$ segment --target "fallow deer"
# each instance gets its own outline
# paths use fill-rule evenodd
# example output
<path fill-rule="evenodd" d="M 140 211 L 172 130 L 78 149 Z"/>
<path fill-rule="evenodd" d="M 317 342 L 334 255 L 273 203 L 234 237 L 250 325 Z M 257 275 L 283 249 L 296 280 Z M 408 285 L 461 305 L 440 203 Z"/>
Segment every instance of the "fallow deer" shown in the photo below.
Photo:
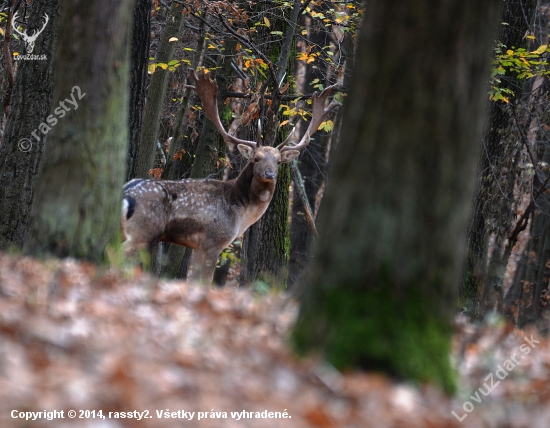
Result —
<path fill-rule="evenodd" d="M 194 250 L 191 262 L 193 279 L 211 283 L 218 254 L 244 232 L 264 214 L 274 194 L 279 164 L 291 161 L 297 157 L 302 149 L 308 145 L 311 136 L 318 128 L 330 111 L 340 103 L 333 101 L 325 108 L 324 104 L 332 88 L 327 88 L 319 96 L 316 92 L 312 98 L 312 117 L 308 128 L 298 145 L 286 146 L 289 138 L 277 147 L 260 146 L 260 135 L 257 142 L 238 139 L 226 132 L 218 114 L 217 99 L 218 86 L 203 72 L 196 74 L 192 71 L 192 77 L 195 83 L 195 90 L 202 102 L 205 113 L 214 124 L 226 143 L 235 144 L 242 155 L 249 161 L 236 179 L 227 181 L 208 179 L 189 179 L 178 181 L 135 179 L 125 184 L 122 208 L 122 229 L 125 240 L 123 247 L 126 254 L 130 255 L 140 248 L 151 248 L 161 241 L 178 244 Z"/>

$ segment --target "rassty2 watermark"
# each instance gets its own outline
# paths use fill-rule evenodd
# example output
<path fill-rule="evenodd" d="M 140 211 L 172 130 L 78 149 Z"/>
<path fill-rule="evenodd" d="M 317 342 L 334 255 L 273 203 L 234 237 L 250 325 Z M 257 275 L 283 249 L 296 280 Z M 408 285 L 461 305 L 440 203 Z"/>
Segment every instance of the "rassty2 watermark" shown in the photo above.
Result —
<path fill-rule="evenodd" d="M 58 122 L 62 118 L 73 109 L 78 110 L 78 101 L 82 99 L 87 94 L 82 92 L 80 86 L 73 86 L 70 97 L 59 102 L 59 106 L 54 109 L 53 114 L 50 114 L 38 127 L 31 132 L 31 135 L 38 143 L 41 139 L 41 135 L 43 136 L 47 135 Z M 19 140 L 18 145 L 19 150 L 23 152 L 28 152 L 32 150 L 33 144 L 33 140 L 30 138 L 23 138 Z"/>

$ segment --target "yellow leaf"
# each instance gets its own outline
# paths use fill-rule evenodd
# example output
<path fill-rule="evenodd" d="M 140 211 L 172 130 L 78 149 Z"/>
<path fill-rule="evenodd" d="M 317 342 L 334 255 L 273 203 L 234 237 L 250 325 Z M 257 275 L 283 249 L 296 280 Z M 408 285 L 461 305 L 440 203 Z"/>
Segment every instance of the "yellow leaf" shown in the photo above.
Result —
<path fill-rule="evenodd" d="M 318 128 L 318 130 L 324 130 L 325 132 L 329 132 L 334 128 L 334 124 L 332 120 L 330 120 L 322 122 Z"/>
<path fill-rule="evenodd" d="M 541 46 L 531 53 L 536 54 L 541 54 L 545 52 L 548 46 L 549 45 L 541 45 Z"/>
<path fill-rule="evenodd" d="M 156 69 L 156 65 L 154 64 L 152 64 L 148 66 L 148 72 L 149 74 L 153 74 L 154 73 Z"/>
<path fill-rule="evenodd" d="M 171 37 L 169 40 L 169 42 L 173 42 L 178 41 L 178 38 L 176 37 Z"/>
<path fill-rule="evenodd" d="M 5 34 L 4 30 L 1 28 L 0 29 L 0 35 L 4 36 Z"/>
<path fill-rule="evenodd" d="M 18 56 L 19 54 L 19 52 L 15 52 L 17 51 L 13 52 L 12 56 L 13 55 L 14 56 Z"/>
<path fill-rule="evenodd" d="M 302 30 L 301 34 L 305 36 L 306 34 L 307 36 L 308 31 L 309 30 L 306 29 Z"/>
<path fill-rule="evenodd" d="M 512 50 L 507 50 L 506 53 L 508 55 L 513 55 L 514 53 L 514 51 Z"/>
<path fill-rule="evenodd" d="M 267 27 L 270 27 L 270 22 L 268 18 L 266 17 L 264 17 L 264 22 Z"/>
<path fill-rule="evenodd" d="M 288 122 L 289 124 L 289 120 L 284 120 L 284 121 L 280 123 L 279 127 L 281 127 L 287 124 Z"/>
<path fill-rule="evenodd" d="M 166 70 L 168 68 L 168 64 L 164 63 L 159 63 L 158 65 L 164 70 Z"/>

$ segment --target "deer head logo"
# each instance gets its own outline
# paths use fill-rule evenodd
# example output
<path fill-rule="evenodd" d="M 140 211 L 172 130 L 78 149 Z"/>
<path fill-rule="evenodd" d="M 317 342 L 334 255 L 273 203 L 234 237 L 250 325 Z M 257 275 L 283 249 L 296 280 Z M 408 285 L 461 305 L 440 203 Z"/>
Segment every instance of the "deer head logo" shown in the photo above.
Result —
<path fill-rule="evenodd" d="M 46 14 L 44 14 L 45 21 L 43 26 L 39 31 L 34 31 L 32 35 L 29 36 L 25 31 L 23 32 L 19 31 L 15 23 L 19 12 L 16 12 L 12 20 L 12 27 L 16 33 L 20 35 L 25 42 L 26 50 L 27 53 L 32 53 L 34 48 L 35 43 L 39 35 L 42 33 L 49 21 L 49 16 Z"/>

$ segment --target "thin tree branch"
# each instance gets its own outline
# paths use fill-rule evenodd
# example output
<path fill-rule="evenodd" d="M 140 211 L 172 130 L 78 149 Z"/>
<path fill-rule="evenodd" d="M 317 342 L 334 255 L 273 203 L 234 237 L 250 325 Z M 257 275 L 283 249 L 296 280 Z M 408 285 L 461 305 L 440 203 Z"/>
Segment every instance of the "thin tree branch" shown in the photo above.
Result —
<path fill-rule="evenodd" d="M 11 3 L 8 9 L 7 24 L 5 33 L 4 44 L 4 53 L 6 64 L 6 68 L 8 76 L 9 87 L 6 91 L 8 97 L 10 97 L 11 91 L 13 87 L 14 83 L 14 79 L 13 66 L 11 54 L 9 49 L 9 45 L 11 40 L 12 30 L 12 26 L 13 12 L 15 0 L 11 0 Z M 6 104 L 9 105 L 9 103 Z"/>
<path fill-rule="evenodd" d="M 520 233 L 526 229 L 528 222 L 529 218 L 535 207 L 535 203 L 537 199 L 543 192 L 547 190 L 547 185 L 550 180 L 550 173 L 546 178 L 537 192 L 533 197 L 527 208 L 525 210 L 523 214 L 517 222 L 515 228 L 509 236 L 507 245 L 504 252 L 505 255 L 509 253 L 517 241 Z"/>
<path fill-rule="evenodd" d="M 308 225 L 315 238 L 318 238 L 318 233 L 312 213 L 312 210 L 308 200 L 302 176 L 298 168 L 298 164 L 296 159 L 290 163 L 291 169 L 291 175 L 295 185 L 294 191 L 296 192 L 300 199 L 304 208 Z"/>

